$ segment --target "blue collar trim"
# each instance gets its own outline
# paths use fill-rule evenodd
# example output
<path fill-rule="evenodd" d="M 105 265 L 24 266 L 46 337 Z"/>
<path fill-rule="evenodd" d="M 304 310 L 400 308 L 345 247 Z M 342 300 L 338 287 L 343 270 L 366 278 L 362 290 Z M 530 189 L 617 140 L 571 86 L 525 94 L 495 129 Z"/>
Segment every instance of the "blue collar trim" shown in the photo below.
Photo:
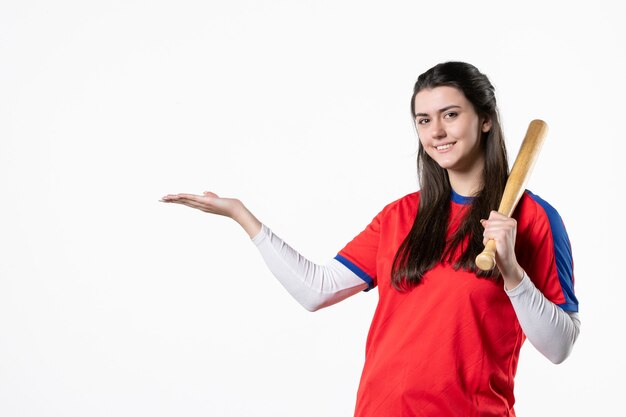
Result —
<path fill-rule="evenodd" d="M 471 204 L 473 200 L 474 197 L 469 197 L 463 196 L 457 193 L 452 189 L 451 190 L 451 201 L 458 204 L 464 205 Z"/>

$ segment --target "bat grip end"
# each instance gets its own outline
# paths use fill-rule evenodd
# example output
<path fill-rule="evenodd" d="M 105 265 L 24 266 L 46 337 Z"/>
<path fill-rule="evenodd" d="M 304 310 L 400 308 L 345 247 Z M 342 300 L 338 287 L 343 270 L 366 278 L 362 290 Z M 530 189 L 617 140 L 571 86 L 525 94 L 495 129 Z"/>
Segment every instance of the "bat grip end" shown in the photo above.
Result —
<path fill-rule="evenodd" d="M 493 269 L 496 265 L 495 258 L 496 247 L 495 246 L 495 241 L 491 240 L 485 246 L 485 248 L 482 253 L 481 253 L 476 257 L 475 262 L 478 268 L 484 271 L 488 271 Z"/>

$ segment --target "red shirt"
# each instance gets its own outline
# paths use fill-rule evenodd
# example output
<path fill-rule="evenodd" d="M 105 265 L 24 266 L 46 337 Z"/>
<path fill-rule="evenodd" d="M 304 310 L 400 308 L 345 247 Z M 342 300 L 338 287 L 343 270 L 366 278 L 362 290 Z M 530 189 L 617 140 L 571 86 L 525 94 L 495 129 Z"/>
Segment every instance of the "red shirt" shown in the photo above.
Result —
<path fill-rule="evenodd" d="M 365 363 L 357 396 L 355 417 L 450 416 L 514 416 L 514 381 L 520 349 L 525 337 L 501 282 L 477 277 L 474 273 L 454 270 L 449 264 L 441 264 L 426 273 L 421 284 L 407 292 L 400 292 L 391 287 L 391 267 L 396 252 L 411 228 L 417 213 L 420 192 L 406 196 L 386 206 L 361 233 L 340 251 L 336 258 L 379 291 L 379 300 L 367 338 Z M 558 213 L 544 201 L 527 192 L 522 198 L 514 216 L 518 222 L 516 253 L 519 262 L 537 287 L 551 301 L 567 310 L 576 311 L 578 303 L 573 292 L 573 270 L 568 238 Z M 451 203 L 451 221 L 449 233 L 454 231 L 471 200 L 454 194 Z"/>

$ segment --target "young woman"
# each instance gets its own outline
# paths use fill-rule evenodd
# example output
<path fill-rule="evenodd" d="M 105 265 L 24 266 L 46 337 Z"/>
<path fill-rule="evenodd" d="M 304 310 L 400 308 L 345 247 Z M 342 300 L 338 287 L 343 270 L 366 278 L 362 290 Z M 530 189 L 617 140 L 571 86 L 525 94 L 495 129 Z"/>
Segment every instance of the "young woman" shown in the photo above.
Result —
<path fill-rule="evenodd" d="M 573 264 L 569 240 L 558 212 L 541 198 L 527 191 L 521 199 L 512 219 L 493 211 L 499 204 L 508 174 L 508 162 L 493 87 L 488 78 L 469 63 L 447 62 L 435 66 L 419 76 L 410 103 L 420 143 L 417 163 L 421 189 L 387 205 L 372 222 L 325 266 L 312 263 L 282 241 L 237 199 L 221 198 L 209 191 L 201 195 L 180 194 L 164 196 L 162 200 L 233 218 L 244 228 L 257 246 L 273 274 L 304 307 L 312 311 L 334 304 L 359 292 L 378 287 L 379 299 L 367 339 L 366 357 L 357 397 L 355 416 L 514 416 L 513 382 L 521 346 L 526 338 L 553 363 L 560 363 L 568 356 L 579 333 L 578 303 L 573 290 Z M 473 261 L 489 239 L 495 239 L 497 268 L 487 273 L 477 269 Z"/>

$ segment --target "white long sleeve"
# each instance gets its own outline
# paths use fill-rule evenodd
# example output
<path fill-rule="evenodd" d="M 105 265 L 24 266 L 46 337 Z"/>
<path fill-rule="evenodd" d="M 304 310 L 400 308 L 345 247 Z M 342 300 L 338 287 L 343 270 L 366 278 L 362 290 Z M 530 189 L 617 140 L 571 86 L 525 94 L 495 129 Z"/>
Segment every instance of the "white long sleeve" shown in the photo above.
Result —
<path fill-rule="evenodd" d="M 319 265 L 307 259 L 274 234 L 267 226 L 262 225 L 262 229 L 252 240 L 257 247 L 270 270 L 288 292 L 307 310 L 314 311 L 332 305 L 366 289 L 369 285 L 341 263 L 333 259 L 327 265 Z M 579 334 L 580 321 L 577 313 L 565 311 L 548 300 L 534 285 L 525 273 L 522 282 L 514 289 L 506 290 L 523 331 L 530 342 L 537 350 L 554 363 L 560 363 L 568 357 Z"/>
<path fill-rule="evenodd" d="M 270 270 L 289 293 L 306 309 L 310 311 L 315 311 L 334 304 L 347 298 L 367 288 L 367 284 L 355 274 L 339 262 L 333 259 L 326 265 L 316 264 L 304 257 L 278 237 L 266 226 L 262 224 L 262 229 L 252 240 L 259 250 Z"/>
<path fill-rule="evenodd" d="M 577 312 L 567 312 L 547 299 L 535 286 L 525 272 L 522 282 L 512 290 L 505 290 L 510 299 L 523 331 L 530 342 L 537 350 L 555 364 L 561 363 L 568 357 L 579 334 L 580 328 L 580 320 Z"/>

